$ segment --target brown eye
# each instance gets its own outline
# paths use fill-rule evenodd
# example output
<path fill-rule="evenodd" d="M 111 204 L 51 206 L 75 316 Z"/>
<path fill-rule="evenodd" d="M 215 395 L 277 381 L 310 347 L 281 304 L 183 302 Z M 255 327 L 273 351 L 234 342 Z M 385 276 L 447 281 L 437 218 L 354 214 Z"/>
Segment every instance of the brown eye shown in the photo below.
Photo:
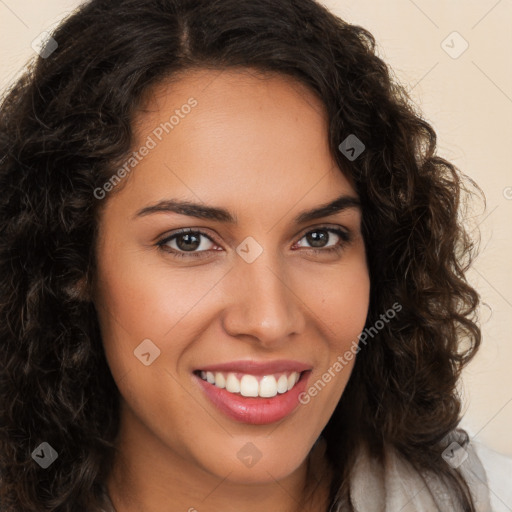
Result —
<path fill-rule="evenodd" d="M 311 247 L 305 247 L 306 249 L 310 248 L 314 251 L 328 252 L 332 250 L 340 250 L 344 245 L 350 241 L 350 236 L 347 232 L 340 229 L 323 227 L 319 227 L 306 233 L 301 239 L 305 239 L 307 243 Z M 332 238 L 333 233 L 335 235 L 334 240 L 335 244 L 328 245 Z M 336 238 L 339 240 L 336 242 Z"/>
<path fill-rule="evenodd" d="M 209 251 L 212 247 L 208 247 L 208 241 L 215 246 L 214 241 L 206 234 L 198 230 L 186 229 L 188 230 L 182 230 L 167 237 L 157 244 L 161 249 L 166 251 L 177 257 L 185 257 L 189 256 L 196 257 L 202 257 L 204 253 Z"/>

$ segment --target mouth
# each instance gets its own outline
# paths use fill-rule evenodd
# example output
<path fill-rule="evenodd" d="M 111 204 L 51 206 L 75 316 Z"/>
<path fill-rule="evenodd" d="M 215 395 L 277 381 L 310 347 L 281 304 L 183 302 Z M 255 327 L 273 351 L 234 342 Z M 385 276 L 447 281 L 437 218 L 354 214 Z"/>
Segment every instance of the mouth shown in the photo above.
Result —
<path fill-rule="evenodd" d="M 193 372 L 196 381 L 211 403 L 222 413 L 239 422 L 259 425 L 271 423 L 282 420 L 293 412 L 300 403 L 298 398 L 305 388 L 312 370 L 310 366 L 288 361 L 277 361 L 272 363 L 238 362 L 198 369 Z"/>
<path fill-rule="evenodd" d="M 241 396 L 248 397 L 272 398 L 279 394 L 283 394 L 293 389 L 304 372 L 296 372 L 296 371 L 259 376 L 237 372 L 225 372 L 197 371 L 194 373 L 204 381 L 215 386 L 220 389 L 225 389 L 227 392 Z"/>

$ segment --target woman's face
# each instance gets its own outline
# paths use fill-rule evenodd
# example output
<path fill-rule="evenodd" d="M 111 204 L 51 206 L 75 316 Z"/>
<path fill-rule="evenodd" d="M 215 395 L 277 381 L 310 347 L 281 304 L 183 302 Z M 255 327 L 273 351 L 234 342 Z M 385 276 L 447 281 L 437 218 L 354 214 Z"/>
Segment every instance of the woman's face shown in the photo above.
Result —
<path fill-rule="evenodd" d="M 115 178 L 96 195 L 105 195 L 97 249 L 97 272 L 94 299 L 97 308 L 106 355 L 122 398 L 120 440 L 129 460 L 161 475 L 177 467 L 185 473 L 194 469 L 241 484 L 283 479 L 299 468 L 330 417 L 346 385 L 355 360 L 338 363 L 348 349 L 353 349 L 365 322 L 369 300 L 369 278 L 360 228 L 361 214 L 354 189 L 336 165 L 329 152 L 326 114 L 320 101 L 304 87 L 287 77 L 272 75 L 263 79 L 245 71 L 197 71 L 185 73 L 178 81 L 159 86 L 136 118 L 135 156 L 117 175 L 124 182 L 118 186 Z M 314 215 L 306 214 L 341 198 L 337 208 Z M 191 232 L 179 235 L 184 228 Z"/>

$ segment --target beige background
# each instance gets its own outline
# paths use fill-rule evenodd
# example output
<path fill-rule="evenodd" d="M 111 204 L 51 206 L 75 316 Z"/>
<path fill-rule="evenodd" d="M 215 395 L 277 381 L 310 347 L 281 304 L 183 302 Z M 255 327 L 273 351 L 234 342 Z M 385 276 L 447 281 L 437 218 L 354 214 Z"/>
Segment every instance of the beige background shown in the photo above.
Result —
<path fill-rule="evenodd" d="M 487 307 L 482 308 L 483 348 L 464 373 L 463 388 L 467 412 L 463 424 L 471 435 L 496 450 L 512 456 L 512 367 L 512 341 L 510 332 L 512 325 L 512 167 L 509 152 L 512 143 L 512 0 L 350 0 L 324 0 L 324 4 L 347 21 L 368 28 L 376 37 L 380 54 L 393 69 L 397 78 L 403 83 L 438 134 L 438 153 L 453 162 L 481 186 L 487 196 L 487 210 L 477 203 L 471 225 L 479 225 L 482 233 L 481 253 L 469 277 L 480 292 Z M 4 89 L 16 76 L 27 59 L 34 55 L 30 42 L 41 32 L 49 29 L 81 2 L 74 0 L 0 0 L 0 89 Z M 459 54 L 465 42 L 469 45 L 466 51 Z"/>

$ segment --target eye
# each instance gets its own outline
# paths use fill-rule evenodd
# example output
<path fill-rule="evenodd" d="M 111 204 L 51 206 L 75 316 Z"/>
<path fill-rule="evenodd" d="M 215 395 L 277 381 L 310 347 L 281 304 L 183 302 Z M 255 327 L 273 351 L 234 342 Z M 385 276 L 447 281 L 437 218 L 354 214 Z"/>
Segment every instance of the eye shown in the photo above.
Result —
<path fill-rule="evenodd" d="M 163 239 L 156 244 L 160 249 L 167 252 L 173 257 L 179 258 L 188 257 L 208 257 L 207 253 L 211 250 L 222 250 L 213 248 L 218 247 L 210 236 L 200 230 L 191 228 L 184 228 Z M 323 253 L 340 252 L 351 240 L 350 233 L 342 229 L 322 226 L 309 231 L 303 235 L 299 241 L 303 239 L 312 247 L 304 247 L 305 250 L 311 251 L 315 253 Z M 327 242 L 333 238 L 332 235 L 336 235 L 334 244 L 328 245 Z M 298 247 L 303 247 L 301 243 Z"/>
<path fill-rule="evenodd" d="M 173 257 L 202 257 L 204 252 L 206 252 L 212 247 L 208 247 L 208 242 L 203 242 L 201 238 L 207 239 L 211 244 L 215 245 L 211 237 L 199 230 L 188 228 L 175 233 L 156 244 L 163 250 L 171 253 Z"/>
<path fill-rule="evenodd" d="M 304 240 L 313 247 L 306 247 L 306 249 L 316 252 L 329 252 L 342 250 L 346 244 L 350 242 L 351 238 L 349 233 L 347 231 L 337 228 L 327 227 L 323 226 L 314 229 L 307 232 L 300 240 L 306 239 Z M 332 239 L 333 233 L 338 239 L 338 241 L 330 245 L 325 244 Z"/>

